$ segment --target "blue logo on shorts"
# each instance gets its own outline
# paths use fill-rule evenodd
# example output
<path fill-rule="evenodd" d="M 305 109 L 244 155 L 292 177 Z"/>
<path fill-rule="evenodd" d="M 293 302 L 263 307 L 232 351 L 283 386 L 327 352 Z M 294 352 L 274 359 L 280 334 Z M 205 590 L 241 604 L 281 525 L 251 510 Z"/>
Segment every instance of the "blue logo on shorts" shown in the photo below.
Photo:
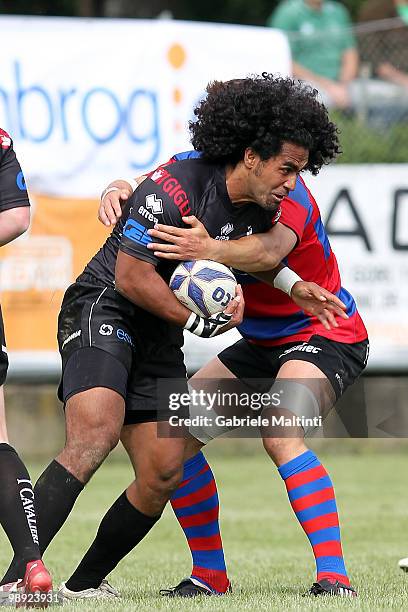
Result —
<path fill-rule="evenodd" d="M 121 329 L 117 329 L 116 335 L 117 333 L 117 338 L 122 341 L 126 342 L 134 348 L 133 340 L 131 336 L 128 333 Z"/>

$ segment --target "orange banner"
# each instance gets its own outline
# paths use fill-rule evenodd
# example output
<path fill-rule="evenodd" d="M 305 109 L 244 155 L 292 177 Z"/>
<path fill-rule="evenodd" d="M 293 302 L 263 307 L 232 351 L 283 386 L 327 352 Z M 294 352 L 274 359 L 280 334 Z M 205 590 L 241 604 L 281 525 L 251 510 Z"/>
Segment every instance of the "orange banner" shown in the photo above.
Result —
<path fill-rule="evenodd" d="M 56 350 L 57 317 L 65 289 L 80 273 L 85 265 L 103 243 L 109 231 L 97 219 L 97 201 L 93 199 L 69 199 L 29 195 L 32 203 L 32 221 L 29 231 L 18 240 L 0 249 L 0 273 L 1 303 L 5 325 L 8 351 Z"/>

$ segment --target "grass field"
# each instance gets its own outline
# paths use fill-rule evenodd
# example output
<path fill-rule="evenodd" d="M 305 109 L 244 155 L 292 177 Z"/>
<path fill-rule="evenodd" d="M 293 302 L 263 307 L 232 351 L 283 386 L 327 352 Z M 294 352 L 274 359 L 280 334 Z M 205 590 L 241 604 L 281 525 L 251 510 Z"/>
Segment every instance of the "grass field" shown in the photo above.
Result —
<path fill-rule="evenodd" d="M 112 574 L 109 581 L 122 592 L 122 599 L 114 603 L 79 602 L 74 605 L 64 606 L 64 610 L 139 610 L 200 610 L 209 611 L 354 609 L 361 610 L 408 610 L 408 576 L 400 571 L 396 564 L 399 557 L 408 555 L 407 482 L 408 454 L 382 454 L 321 456 L 335 483 L 342 527 L 346 562 L 354 586 L 358 589 L 360 597 L 355 600 L 302 598 L 302 594 L 314 580 L 314 561 L 306 538 L 296 521 L 288 504 L 283 484 L 269 460 L 260 453 L 251 457 L 213 457 L 212 464 L 219 485 L 222 508 L 222 530 L 230 576 L 235 592 L 227 597 L 195 600 L 168 600 L 157 595 L 159 588 L 173 585 L 190 572 L 190 556 L 181 531 L 169 509 L 144 543 L 126 558 Z M 46 561 L 54 576 L 56 585 L 68 577 L 93 537 L 100 517 L 129 481 L 131 472 L 126 464 L 113 461 L 105 465 L 95 477 L 79 500 L 68 522 L 47 552 Z M 9 559 L 9 547 L 2 535 L 1 560 L 5 566 Z M 42 466 L 32 466 L 32 476 L 36 476 Z"/>

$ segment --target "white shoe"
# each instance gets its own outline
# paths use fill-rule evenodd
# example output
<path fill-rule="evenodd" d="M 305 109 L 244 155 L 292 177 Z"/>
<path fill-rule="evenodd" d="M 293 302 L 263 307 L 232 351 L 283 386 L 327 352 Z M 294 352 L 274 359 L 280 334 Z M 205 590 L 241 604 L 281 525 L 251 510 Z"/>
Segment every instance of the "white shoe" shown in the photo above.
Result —
<path fill-rule="evenodd" d="M 90 599 L 112 599 L 121 597 L 119 592 L 115 588 L 110 585 L 105 578 L 97 588 L 90 588 L 79 591 L 73 591 L 67 588 L 65 583 L 63 582 L 58 589 L 58 593 L 62 596 L 63 600 Z"/>
<path fill-rule="evenodd" d="M 16 602 L 12 599 L 15 593 L 24 593 L 24 588 L 22 580 L 18 580 L 18 581 L 7 583 L 3 585 L 0 585 L 0 606 L 11 606 L 16 607 Z"/>
<path fill-rule="evenodd" d="M 5 584 L 0 586 L 0 593 L 7 592 L 16 592 L 20 591 L 20 593 L 23 589 L 23 586 L 22 579 L 19 579 L 19 580 Z"/>
<path fill-rule="evenodd" d="M 408 557 L 399 560 L 398 565 L 403 571 L 408 572 Z"/>

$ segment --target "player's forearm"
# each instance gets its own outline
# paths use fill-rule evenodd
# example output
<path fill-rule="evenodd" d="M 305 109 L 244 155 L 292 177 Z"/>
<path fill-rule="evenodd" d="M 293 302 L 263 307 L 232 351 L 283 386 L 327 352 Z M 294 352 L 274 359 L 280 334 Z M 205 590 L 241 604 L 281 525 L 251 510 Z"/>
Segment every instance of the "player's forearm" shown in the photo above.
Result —
<path fill-rule="evenodd" d="M 149 270 L 144 269 L 142 274 L 132 270 L 131 266 L 121 266 L 120 260 L 116 267 L 115 284 L 116 290 L 133 303 L 156 316 L 172 324 L 182 327 L 186 324 L 191 312 L 179 302 L 161 276 L 157 273 L 153 267 Z"/>
<path fill-rule="evenodd" d="M 11 242 L 25 232 L 29 228 L 30 214 L 30 208 L 27 206 L 10 209 L 1 213 L 0 214 L 0 246 L 3 246 Z"/>
<path fill-rule="evenodd" d="M 253 272 L 252 275 L 256 278 L 269 285 L 274 286 L 274 281 L 277 275 L 281 270 L 286 267 L 280 263 L 273 269 L 264 272 L 260 271 Z"/>
<path fill-rule="evenodd" d="M 266 241 L 264 235 L 252 235 L 254 236 L 245 237 L 238 240 L 228 241 L 214 240 L 212 246 L 211 259 L 249 273 L 256 272 L 269 271 L 275 268 L 280 264 L 282 257 L 280 257 L 276 251 L 267 247 Z"/>

